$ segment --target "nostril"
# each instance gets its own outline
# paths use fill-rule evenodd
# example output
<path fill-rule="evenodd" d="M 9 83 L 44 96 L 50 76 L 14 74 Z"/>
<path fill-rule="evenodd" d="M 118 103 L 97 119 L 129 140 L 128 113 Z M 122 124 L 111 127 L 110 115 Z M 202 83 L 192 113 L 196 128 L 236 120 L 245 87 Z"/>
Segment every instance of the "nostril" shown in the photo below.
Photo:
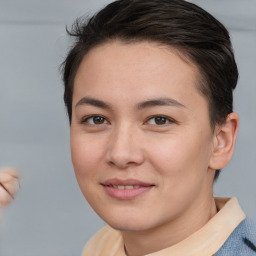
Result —
<path fill-rule="evenodd" d="M 128 129 L 120 129 L 120 131 L 111 135 L 113 136 L 110 140 L 106 154 L 106 161 L 107 161 L 109 165 L 119 167 L 117 168 L 124 169 L 130 166 L 135 166 L 141 164 L 143 161 L 144 157 L 142 153 L 141 147 L 135 139 L 135 134 L 134 136 L 135 131 L 132 136 L 131 133 L 131 129 L 127 130 Z"/>
<path fill-rule="evenodd" d="M 109 165 L 113 167 L 114 166 L 119 168 L 120 169 L 124 169 L 131 165 L 131 162 L 126 162 L 122 161 L 118 160 L 120 161 L 114 160 L 115 161 L 111 160 L 113 161 L 109 161 Z"/>

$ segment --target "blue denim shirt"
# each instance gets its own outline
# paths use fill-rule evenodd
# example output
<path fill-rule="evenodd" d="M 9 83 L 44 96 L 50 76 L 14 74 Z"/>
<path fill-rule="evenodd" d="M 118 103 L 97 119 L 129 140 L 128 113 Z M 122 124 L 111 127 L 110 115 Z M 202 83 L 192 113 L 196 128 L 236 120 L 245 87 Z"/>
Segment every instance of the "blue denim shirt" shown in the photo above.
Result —
<path fill-rule="evenodd" d="M 232 233 L 220 249 L 216 254 L 213 255 L 217 256 L 256 256 L 256 224 L 251 221 L 252 220 L 245 219 Z"/>

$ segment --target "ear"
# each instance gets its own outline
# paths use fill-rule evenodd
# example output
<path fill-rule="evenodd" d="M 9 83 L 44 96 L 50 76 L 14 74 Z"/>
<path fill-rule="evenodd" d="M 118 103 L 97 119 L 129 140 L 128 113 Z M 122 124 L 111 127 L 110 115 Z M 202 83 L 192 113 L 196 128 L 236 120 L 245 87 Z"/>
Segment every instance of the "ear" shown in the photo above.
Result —
<path fill-rule="evenodd" d="M 215 170 L 221 169 L 223 168 L 228 164 L 232 157 L 235 145 L 236 138 L 238 130 L 239 122 L 239 117 L 236 113 L 232 112 L 228 116 L 225 123 L 223 125 L 216 127 L 214 135 L 213 151 L 209 163 L 209 168 Z"/>

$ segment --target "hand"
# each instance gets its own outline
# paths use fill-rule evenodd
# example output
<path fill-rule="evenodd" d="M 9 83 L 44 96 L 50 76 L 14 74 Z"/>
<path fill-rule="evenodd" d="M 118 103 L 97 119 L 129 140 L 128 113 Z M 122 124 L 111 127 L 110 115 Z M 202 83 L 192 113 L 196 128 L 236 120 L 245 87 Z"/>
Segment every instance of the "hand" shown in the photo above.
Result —
<path fill-rule="evenodd" d="M 14 198 L 14 197 L 18 190 L 19 186 L 19 174 L 16 170 L 12 169 L 2 169 L 4 170 L 0 170 L 0 207 L 5 206 L 7 206 Z"/>

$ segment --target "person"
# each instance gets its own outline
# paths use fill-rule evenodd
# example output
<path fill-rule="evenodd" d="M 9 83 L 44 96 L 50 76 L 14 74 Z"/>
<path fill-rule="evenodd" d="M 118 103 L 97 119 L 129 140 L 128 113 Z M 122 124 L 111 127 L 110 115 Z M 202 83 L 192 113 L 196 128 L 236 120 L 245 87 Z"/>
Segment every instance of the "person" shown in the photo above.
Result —
<path fill-rule="evenodd" d="M 89 240 L 83 251 L 84 256 L 99 256 L 186 255 L 256 255 L 256 234 L 254 226 L 245 216 L 236 198 L 213 198 L 213 185 L 220 172 L 229 162 L 233 153 L 240 118 L 233 110 L 233 91 L 237 85 L 238 72 L 228 31 L 218 20 L 195 4 L 181 0 L 119 0 L 109 4 L 95 15 L 88 19 L 78 18 L 68 33 L 76 39 L 62 65 L 64 88 L 64 98 L 71 127 L 71 152 L 74 169 L 81 191 L 93 209 L 108 224 Z"/>
<path fill-rule="evenodd" d="M 16 194 L 19 187 L 19 172 L 16 170 L 12 168 L 6 168 L 1 170 L 0 171 L 0 208 L 3 208 L 10 204 L 13 199 L 14 199 L 15 195 Z"/>

